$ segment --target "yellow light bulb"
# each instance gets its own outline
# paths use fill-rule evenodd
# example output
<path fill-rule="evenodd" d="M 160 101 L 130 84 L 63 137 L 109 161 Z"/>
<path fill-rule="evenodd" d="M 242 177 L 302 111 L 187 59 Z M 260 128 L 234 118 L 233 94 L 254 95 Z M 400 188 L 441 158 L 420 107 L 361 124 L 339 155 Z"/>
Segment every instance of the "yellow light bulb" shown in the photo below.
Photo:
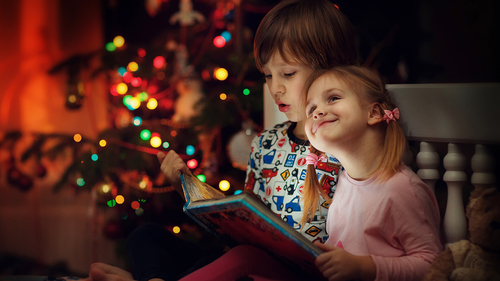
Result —
<path fill-rule="evenodd" d="M 141 103 L 139 99 L 140 98 L 135 97 L 132 97 L 129 102 L 130 107 L 134 109 L 135 109 L 139 108 Z"/>
<path fill-rule="evenodd" d="M 113 44 L 118 48 L 122 47 L 124 45 L 125 41 L 123 37 L 121 36 L 116 36 L 113 40 Z"/>
<path fill-rule="evenodd" d="M 151 110 L 154 110 L 158 105 L 158 103 L 156 99 L 152 98 L 150 98 L 147 104 L 147 108 Z"/>
<path fill-rule="evenodd" d="M 220 95 L 220 99 L 222 100 L 226 100 L 227 99 L 227 95 L 225 93 L 221 93 Z"/>
<path fill-rule="evenodd" d="M 156 148 L 162 145 L 163 142 L 162 141 L 160 137 L 156 136 L 154 137 L 152 137 L 150 141 L 151 146 Z"/>
<path fill-rule="evenodd" d="M 116 90 L 119 94 L 123 95 L 124 94 L 128 91 L 128 87 L 127 84 L 123 83 L 119 83 L 116 88 Z"/>
<path fill-rule="evenodd" d="M 123 204 L 125 200 L 123 196 L 121 195 L 117 195 L 115 198 L 116 203 L 119 204 Z"/>
<path fill-rule="evenodd" d="M 138 64 L 135 62 L 130 62 L 127 67 L 128 70 L 132 72 L 134 72 L 138 70 L 139 68 Z"/>
<path fill-rule="evenodd" d="M 224 81 L 228 76 L 228 71 L 226 69 L 222 68 L 219 68 L 215 70 L 214 74 L 216 79 L 221 80 L 219 81 Z"/>
<path fill-rule="evenodd" d="M 102 147 L 105 147 L 107 144 L 106 140 L 103 139 L 99 141 L 99 145 Z"/>
<path fill-rule="evenodd" d="M 174 226 L 172 231 L 174 231 L 172 232 L 176 234 L 180 233 L 180 229 L 181 231 L 180 227 L 176 226 Z"/>
<path fill-rule="evenodd" d="M 79 134 L 75 134 L 74 137 L 74 141 L 76 142 L 80 142 L 82 140 L 82 136 Z"/>
<path fill-rule="evenodd" d="M 111 188 L 109 184 L 103 184 L 102 187 L 102 191 L 103 193 L 107 193 L 109 192 Z"/>
<path fill-rule="evenodd" d="M 227 180 L 224 180 L 220 181 L 219 185 L 219 189 L 223 191 L 225 191 L 229 190 L 230 186 L 230 184 Z"/>

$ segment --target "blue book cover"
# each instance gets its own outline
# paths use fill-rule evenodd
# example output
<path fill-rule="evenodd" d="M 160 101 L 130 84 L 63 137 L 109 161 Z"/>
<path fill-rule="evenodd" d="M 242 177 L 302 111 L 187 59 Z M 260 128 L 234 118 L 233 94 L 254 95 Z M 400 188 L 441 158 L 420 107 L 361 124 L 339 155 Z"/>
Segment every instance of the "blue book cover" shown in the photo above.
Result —
<path fill-rule="evenodd" d="M 279 216 L 273 212 L 254 194 L 250 192 L 244 192 L 240 194 L 224 196 L 222 192 L 198 180 L 194 175 L 181 174 L 181 180 L 186 200 L 184 207 L 184 212 L 202 226 L 231 247 L 242 244 L 254 246 L 268 252 L 295 267 L 299 266 L 311 274 L 320 274 L 314 263 L 315 257 L 324 252 L 282 220 Z"/>

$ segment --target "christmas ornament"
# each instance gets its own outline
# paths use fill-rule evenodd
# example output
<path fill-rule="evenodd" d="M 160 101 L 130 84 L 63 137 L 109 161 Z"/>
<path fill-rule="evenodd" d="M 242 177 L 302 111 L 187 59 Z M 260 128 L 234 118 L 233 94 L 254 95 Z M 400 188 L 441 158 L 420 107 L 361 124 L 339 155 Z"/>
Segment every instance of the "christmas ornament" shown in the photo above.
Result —
<path fill-rule="evenodd" d="M 193 10 L 193 6 L 191 0 L 181 0 L 179 4 L 179 7 L 180 11 L 173 14 L 170 19 L 170 24 L 174 24 L 178 22 L 181 26 L 191 26 L 195 24 L 197 20 L 199 23 L 204 22 L 205 18 L 200 12 L 196 11 Z"/>
<path fill-rule="evenodd" d="M 199 115 L 201 111 L 202 104 L 201 103 L 205 95 L 202 92 L 202 84 L 201 79 L 190 77 L 191 78 L 186 78 L 178 82 L 176 90 L 179 94 L 179 96 L 175 102 L 175 112 L 171 120 L 178 123 L 187 123 L 194 117 Z"/>
<path fill-rule="evenodd" d="M 227 147 L 227 151 L 228 155 L 232 162 L 232 166 L 241 170 L 245 171 L 247 167 L 249 159 L 251 143 L 257 134 L 253 129 L 253 122 L 249 120 L 242 122 L 242 129 L 233 136 L 231 138 L 228 143 Z"/>
<path fill-rule="evenodd" d="M 12 185 L 14 187 L 24 192 L 28 191 L 33 187 L 33 183 L 32 179 L 13 166 L 8 169 L 7 178 L 8 183 Z"/>

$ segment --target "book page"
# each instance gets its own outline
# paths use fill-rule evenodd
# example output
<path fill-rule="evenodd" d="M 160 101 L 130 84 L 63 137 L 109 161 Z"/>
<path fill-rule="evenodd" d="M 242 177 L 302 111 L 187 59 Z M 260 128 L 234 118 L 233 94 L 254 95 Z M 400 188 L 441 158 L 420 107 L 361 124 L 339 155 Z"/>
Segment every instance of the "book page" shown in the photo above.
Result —
<path fill-rule="evenodd" d="M 209 185 L 202 182 L 196 177 L 192 175 L 186 174 L 182 174 L 183 180 L 183 188 L 186 198 L 187 203 L 194 202 L 202 200 L 222 198 L 226 196 L 221 192 Z"/>
<path fill-rule="evenodd" d="M 185 212 L 206 229 L 225 242 L 228 246 L 232 247 L 241 244 L 254 246 L 279 257 L 283 262 L 287 261 L 296 267 L 298 266 L 311 274 L 317 273 L 317 269 L 314 263 L 316 257 L 323 252 L 316 246 L 287 224 L 276 214 L 271 211 L 258 197 L 250 193 L 243 193 L 238 195 L 227 196 L 221 199 L 194 202 L 186 208 Z"/>

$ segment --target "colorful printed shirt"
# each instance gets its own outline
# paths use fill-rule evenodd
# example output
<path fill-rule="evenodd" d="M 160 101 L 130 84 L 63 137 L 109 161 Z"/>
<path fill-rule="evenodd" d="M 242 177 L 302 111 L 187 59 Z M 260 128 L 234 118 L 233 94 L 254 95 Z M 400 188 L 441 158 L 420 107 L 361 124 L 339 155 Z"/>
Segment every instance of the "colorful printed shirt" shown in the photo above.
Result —
<path fill-rule="evenodd" d="M 301 226 L 299 223 L 302 217 L 302 191 L 307 170 L 306 157 L 310 151 L 309 142 L 298 138 L 292 132 L 297 124 L 289 121 L 277 125 L 260 133 L 252 142 L 249 164 L 247 170 L 245 189 L 251 189 L 273 211 L 292 227 L 300 232 L 311 241 L 318 241 L 325 242 L 328 237 L 326 230 L 326 217 L 328 213 L 328 204 L 321 196 L 316 216 L 300 230 Z M 316 170 L 319 181 L 326 194 L 332 198 L 341 168 L 339 161 L 331 155 L 327 155 L 327 160 L 318 162 Z"/>

